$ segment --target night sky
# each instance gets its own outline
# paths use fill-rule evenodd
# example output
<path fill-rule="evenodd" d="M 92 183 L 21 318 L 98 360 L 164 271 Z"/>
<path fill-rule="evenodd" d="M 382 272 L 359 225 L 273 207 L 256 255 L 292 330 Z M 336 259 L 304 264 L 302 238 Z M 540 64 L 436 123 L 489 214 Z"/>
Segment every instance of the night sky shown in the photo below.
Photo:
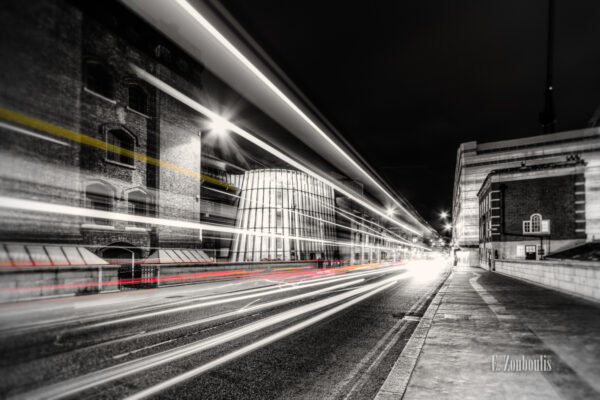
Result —
<path fill-rule="evenodd" d="M 459 1 L 373 1 L 360 5 L 356 2 L 256 0 L 224 0 L 224 5 L 311 101 L 381 175 L 411 202 L 434 227 L 440 228 L 439 210 L 450 210 L 457 147 L 460 143 L 473 140 L 484 142 L 542 134 L 538 119 L 544 97 L 547 20 L 547 0 Z M 556 7 L 554 88 L 558 131 L 583 128 L 600 102 L 600 1 L 558 1 Z"/>

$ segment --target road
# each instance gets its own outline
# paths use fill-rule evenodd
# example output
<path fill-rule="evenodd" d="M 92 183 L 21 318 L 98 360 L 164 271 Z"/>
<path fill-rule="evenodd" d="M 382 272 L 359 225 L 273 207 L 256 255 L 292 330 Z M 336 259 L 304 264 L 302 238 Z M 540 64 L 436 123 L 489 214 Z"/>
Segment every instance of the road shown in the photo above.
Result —
<path fill-rule="evenodd" d="M 288 269 L 255 275 L 251 278 L 86 296 L 0 305 L 0 392 L 2 397 L 35 399 L 62 398 L 104 399 L 109 398 L 240 398 L 359 399 L 372 398 L 382 384 L 431 299 L 447 275 L 449 268 L 443 260 L 422 260 L 390 264 L 374 264 L 339 270 Z"/>

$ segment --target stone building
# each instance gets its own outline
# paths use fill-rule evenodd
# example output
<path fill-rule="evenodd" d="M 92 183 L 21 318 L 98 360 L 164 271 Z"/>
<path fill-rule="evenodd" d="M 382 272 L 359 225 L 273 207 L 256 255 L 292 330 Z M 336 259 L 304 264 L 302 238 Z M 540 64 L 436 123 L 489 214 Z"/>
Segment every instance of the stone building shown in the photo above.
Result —
<path fill-rule="evenodd" d="M 576 155 L 585 162 L 584 172 L 585 182 L 585 234 L 586 240 L 591 241 L 600 238 L 600 128 L 584 129 L 488 143 L 469 142 L 461 144 L 457 152 L 457 158 L 454 183 L 452 215 L 452 228 L 453 246 L 459 265 L 479 266 L 479 200 L 477 195 L 490 171 L 511 168 L 564 162 L 566 157 Z"/>
<path fill-rule="evenodd" d="M 488 174 L 478 194 L 479 202 L 479 260 L 480 266 L 493 269 L 495 260 L 538 260 L 568 248 L 572 248 L 586 242 L 586 197 L 585 164 L 577 159 L 558 163 L 532 165 L 494 170 Z"/>

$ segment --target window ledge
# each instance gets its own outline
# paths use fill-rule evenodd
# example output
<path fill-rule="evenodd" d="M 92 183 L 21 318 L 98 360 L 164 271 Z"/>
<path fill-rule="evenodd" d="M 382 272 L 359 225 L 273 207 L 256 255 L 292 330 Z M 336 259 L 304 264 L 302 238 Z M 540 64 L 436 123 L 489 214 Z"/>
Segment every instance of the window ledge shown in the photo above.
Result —
<path fill-rule="evenodd" d="M 85 223 L 81 225 L 82 230 L 83 229 L 89 229 L 108 230 L 115 230 L 115 227 L 111 225 L 103 225 L 87 223 Z"/>
<path fill-rule="evenodd" d="M 142 227 L 130 226 L 126 226 L 125 229 L 126 231 L 141 232 L 147 232 L 150 231 L 146 228 Z"/>
<path fill-rule="evenodd" d="M 148 119 L 152 118 L 150 116 L 146 114 L 136 110 L 128 106 L 125 108 L 129 111 L 139 115 L 147 119 Z"/>
<path fill-rule="evenodd" d="M 108 163 L 123 167 L 134 170 L 136 169 L 135 165 L 133 165 L 127 164 L 112 160 L 110 160 L 107 158 L 105 158 L 104 161 Z"/>
<path fill-rule="evenodd" d="M 86 87 L 84 85 L 83 91 L 99 98 L 114 105 L 118 104 L 117 103 L 117 101 L 113 99 L 111 99 Z"/>

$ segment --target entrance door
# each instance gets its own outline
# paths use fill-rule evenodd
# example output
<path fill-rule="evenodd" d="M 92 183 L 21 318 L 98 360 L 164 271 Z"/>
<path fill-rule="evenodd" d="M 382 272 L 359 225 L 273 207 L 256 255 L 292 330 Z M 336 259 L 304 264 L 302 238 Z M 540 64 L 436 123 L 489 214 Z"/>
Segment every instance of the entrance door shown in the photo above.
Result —
<path fill-rule="evenodd" d="M 525 259 L 528 260 L 536 260 L 536 247 L 538 246 L 532 245 L 529 245 L 525 246 Z"/>

